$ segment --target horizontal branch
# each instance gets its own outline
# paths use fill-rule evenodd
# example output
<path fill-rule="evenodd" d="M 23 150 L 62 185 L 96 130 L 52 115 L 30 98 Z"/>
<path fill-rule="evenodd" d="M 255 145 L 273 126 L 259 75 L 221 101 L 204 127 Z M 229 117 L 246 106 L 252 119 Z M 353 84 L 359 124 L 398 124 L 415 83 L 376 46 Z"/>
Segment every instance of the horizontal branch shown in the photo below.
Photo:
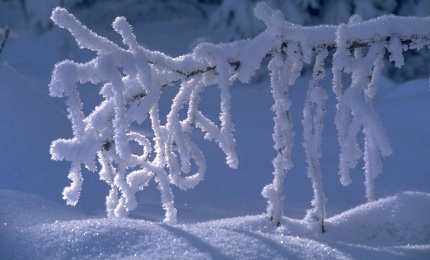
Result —
<path fill-rule="evenodd" d="M 335 25 L 305 26 L 297 25 L 287 22 L 283 17 L 279 19 L 279 12 L 270 9 L 267 5 L 259 4 L 256 8 L 256 15 L 266 23 L 267 29 L 252 39 L 217 45 L 205 43 L 199 45 L 195 48 L 193 53 L 174 58 L 159 52 L 146 50 L 148 63 L 157 69 L 158 73 L 171 74 L 169 78 L 163 76 L 163 82 L 158 82 L 163 87 L 207 73 L 217 71 L 217 64 L 207 62 L 203 56 L 195 52 L 204 48 L 204 44 L 209 45 L 211 50 L 216 49 L 228 62 L 233 72 L 238 75 L 238 79 L 243 82 L 249 79 L 251 74 L 260 67 L 261 60 L 272 55 L 276 52 L 285 54 L 284 50 L 292 43 L 297 44 L 304 50 L 313 52 L 323 49 L 335 51 L 337 47 L 337 39 L 339 28 L 343 30 L 342 34 L 346 41 L 346 48 L 351 49 L 369 46 L 375 43 L 389 44 L 393 38 L 397 38 L 402 45 L 418 49 L 430 43 L 430 18 L 384 16 L 363 22 Z M 64 9 L 58 8 L 53 11 L 52 19 L 58 25 L 70 31 L 75 37 L 80 46 L 101 53 L 107 53 L 128 51 L 119 47 L 114 43 L 92 32 Z M 132 102 L 145 96 L 141 93 L 128 100 Z M 246 77 L 242 77 L 245 72 Z"/>
<path fill-rule="evenodd" d="M 430 43 L 430 18 L 425 18 L 392 16 L 390 15 L 354 24 L 306 26 L 295 25 L 285 21 L 284 24 L 281 37 L 282 41 L 279 46 L 267 51 L 264 57 L 268 57 L 272 56 L 274 52 L 280 52 L 286 54 L 284 50 L 291 42 L 297 43 L 301 46 L 308 46 L 314 52 L 322 49 L 326 49 L 332 52 L 336 51 L 337 47 L 336 38 L 339 27 L 343 26 L 345 36 L 349 38 L 346 41 L 347 48 L 351 50 L 364 47 L 368 47 L 376 43 L 380 43 L 389 44 L 393 38 L 397 38 L 401 44 L 413 48 L 420 48 Z M 172 72 L 182 76 L 184 80 L 192 77 L 216 70 L 216 66 L 208 66 L 204 64 L 190 71 L 183 70 L 181 62 L 176 62 L 175 67 L 170 69 Z M 254 39 L 258 39 L 259 35 L 254 38 L 243 42 L 244 47 L 241 48 L 237 57 L 244 57 L 248 56 L 246 47 L 253 44 Z M 243 61 L 239 59 L 230 58 L 229 63 L 235 72 L 240 72 L 239 70 Z M 259 34 L 268 36 L 270 28 Z M 229 44 L 215 45 L 221 49 Z M 152 65 L 157 66 L 157 62 L 147 61 Z M 192 54 L 185 55 L 193 59 Z M 167 85 L 175 83 L 170 81 Z"/>

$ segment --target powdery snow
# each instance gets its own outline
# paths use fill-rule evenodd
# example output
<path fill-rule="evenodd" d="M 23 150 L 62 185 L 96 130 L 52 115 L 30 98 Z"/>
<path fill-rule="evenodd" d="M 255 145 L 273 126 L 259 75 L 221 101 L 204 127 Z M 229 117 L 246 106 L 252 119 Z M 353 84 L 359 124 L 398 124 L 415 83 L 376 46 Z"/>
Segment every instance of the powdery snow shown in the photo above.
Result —
<path fill-rule="evenodd" d="M 263 215 L 248 216 L 191 224 L 173 225 L 134 219 L 103 219 L 65 220 L 71 215 L 55 215 L 59 219 L 54 222 L 45 219 L 61 206 L 45 203 L 45 209 L 48 213 L 32 216 L 34 224 L 15 228 L 16 223 L 7 222 L 2 223 L 3 234 L 9 234 L 7 249 L 2 251 L 2 256 L 41 259 L 144 259 L 150 258 L 163 259 L 236 259 L 240 258 L 255 259 L 283 259 L 287 258 L 312 259 L 333 259 L 376 258 L 381 257 L 393 259 L 407 257 L 407 259 L 424 257 L 430 253 L 430 195 L 418 192 L 404 192 L 393 196 L 360 206 L 326 220 L 326 233 L 321 235 L 319 225 L 310 225 L 305 221 L 284 218 L 282 227 L 276 229 Z M 18 199 L 24 197 L 30 202 L 41 203 L 37 197 L 16 192 L 12 194 Z M 12 191 L 2 191 L 2 195 L 10 199 Z M 35 209 L 25 208 L 29 212 L 20 212 L 21 219 L 24 213 L 31 213 Z"/>

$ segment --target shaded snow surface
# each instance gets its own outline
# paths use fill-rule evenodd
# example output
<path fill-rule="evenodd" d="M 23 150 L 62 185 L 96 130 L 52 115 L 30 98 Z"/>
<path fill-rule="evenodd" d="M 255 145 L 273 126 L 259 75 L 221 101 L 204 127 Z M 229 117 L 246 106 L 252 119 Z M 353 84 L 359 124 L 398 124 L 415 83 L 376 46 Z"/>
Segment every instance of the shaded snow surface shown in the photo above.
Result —
<path fill-rule="evenodd" d="M 357 207 L 341 214 L 327 219 L 326 225 L 327 233 L 321 234 L 319 225 L 310 225 L 305 222 L 284 217 L 282 227 L 278 228 L 273 227 L 264 216 L 259 215 L 231 218 L 193 224 L 171 225 L 143 220 L 123 219 L 96 219 L 67 220 L 71 218 L 83 218 L 78 214 L 67 214 L 63 205 L 55 205 L 32 195 L 9 191 L 1 191 L 2 216 L 7 218 L 2 220 L 2 231 L 13 237 L 13 243 L 2 248 L 2 256 L 11 259 L 18 257 L 33 259 L 154 259 L 236 259 L 240 258 L 255 259 L 328 259 L 381 258 L 399 259 L 406 258 L 425 259 L 430 253 L 430 194 L 415 192 L 405 192 Z M 20 210 L 4 210 L 12 196 L 18 200 L 25 199 Z M 43 212 L 35 213 L 34 204 L 44 206 Z M 35 225 L 20 226 L 15 217 L 20 218 L 21 225 L 29 221 Z M 54 223 L 51 218 L 55 215 L 57 219 Z"/>
<path fill-rule="evenodd" d="M 104 200 L 108 190 L 95 173 L 84 172 L 85 179 L 80 201 L 76 207 L 68 207 L 61 199 L 61 191 L 68 183 L 67 175 L 70 164 L 50 161 L 49 146 L 51 141 L 58 138 L 69 138 L 71 134 L 70 124 L 64 114 L 64 100 L 47 97 L 48 85 L 55 62 L 68 58 L 79 61 L 88 61 L 92 54 L 79 50 L 69 34 L 57 28 L 36 37 L 29 31 L 9 40 L 0 58 L 0 249 L 0 259 L 206 259 L 281 259 L 430 259 L 430 97 L 427 80 L 415 80 L 398 86 L 383 77 L 374 103 L 393 147 L 393 155 L 383 160 L 383 174 L 376 179 L 376 196 L 383 199 L 365 205 L 362 164 L 351 174 L 352 184 L 345 188 L 339 183 L 337 131 L 334 124 L 335 98 L 331 90 L 331 74 L 321 82 L 329 94 L 322 149 L 322 170 L 324 190 L 327 200 L 326 234 L 321 234 L 320 226 L 301 221 L 311 206 L 312 190 L 306 173 L 301 124 L 304 97 L 310 78 L 308 74 L 303 75 L 291 89 L 292 108 L 291 115 L 296 133 L 293 148 L 294 168 L 287 174 L 285 182 L 285 217 L 280 228 L 274 228 L 263 214 L 267 205 L 261 194 L 261 189 L 272 180 L 272 161 L 275 156 L 272 137 L 273 125 L 272 100 L 267 70 L 262 70 L 250 85 L 232 85 L 232 117 L 236 127 L 237 150 L 240 162 L 238 170 L 231 170 L 225 164 L 225 158 L 217 145 L 206 141 L 197 132 L 196 137 L 207 159 L 208 169 L 204 181 L 194 189 L 184 192 L 174 188 L 175 204 L 178 209 L 178 225 L 169 226 L 161 222 L 163 218 L 159 193 L 152 182 L 138 197 L 139 207 L 131 213 L 131 219 L 105 219 Z M 175 56 L 189 52 L 189 43 L 196 39 L 208 39 L 206 21 L 200 18 L 168 21 L 147 21 L 134 24 L 138 39 L 147 47 Z M 214 87 L 206 89 L 202 96 L 201 109 L 215 122 L 219 118 L 219 91 Z M 80 88 L 86 113 L 100 102 L 99 87 L 84 86 Z M 165 89 L 160 106 L 161 113 L 166 115 L 177 87 Z M 106 24 L 90 24 L 90 28 L 118 42 L 118 38 Z M 89 15 L 84 21 L 92 21 Z"/>

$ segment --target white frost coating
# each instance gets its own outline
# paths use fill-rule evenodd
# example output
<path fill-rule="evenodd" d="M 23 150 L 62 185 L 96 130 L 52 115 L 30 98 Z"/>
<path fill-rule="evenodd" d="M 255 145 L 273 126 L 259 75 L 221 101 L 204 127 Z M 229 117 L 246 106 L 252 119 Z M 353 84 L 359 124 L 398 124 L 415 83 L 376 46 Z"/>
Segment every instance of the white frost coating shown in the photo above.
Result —
<path fill-rule="evenodd" d="M 119 47 L 117 45 L 103 37 L 99 36 L 80 23 L 78 20 L 65 9 L 60 7 L 56 7 L 52 12 L 51 19 L 54 23 L 60 27 L 68 30 L 75 38 L 80 48 L 83 48 L 102 53 L 110 53 L 118 51 Z"/>
<path fill-rule="evenodd" d="M 371 99 L 376 95 L 377 86 L 384 64 L 384 58 L 385 52 L 386 52 L 383 44 L 377 44 L 377 46 L 381 49 L 377 50 L 377 52 L 376 57 L 373 63 L 374 68 L 372 73 L 370 82 L 365 90 L 365 94 Z"/>
<path fill-rule="evenodd" d="M 398 68 L 402 67 L 404 64 L 404 58 L 402 52 L 403 52 L 403 48 L 400 39 L 397 37 L 392 37 L 388 45 L 388 48 L 387 48 L 390 53 L 389 60 L 390 62 L 394 62 L 394 65 Z"/>
<path fill-rule="evenodd" d="M 283 32 L 285 21 L 284 16 L 280 10 L 273 10 L 269 7 L 267 3 L 263 2 L 259 2 L 256 6 L 254 10 L 255 15 L 256 17 L 264 22 L 267 28 L 267 31 L 274 37 L 278 38 L 282 38 L 283 36 Z"/>
<path fill-rule="evenodd" d="M 363 130 L 365 137 L 364 155 L 365 167 L 364 166 L 365 174 L 365 181 L 366 195 L 367 201 L 371 202 L 375 200 L 374 184 L 374 180 L 378 175 L 382 173 L 382 164 L 381 159 L 379 155 L 378 147 L 372 135 L 371 130 L 367 129 Z"/>
<path fill-rule="evenodd" d="M 250 44 L 245 47 L 240 58 L 241 64 L 240 68 L 238 70 L 238 80 L 244 83 L 249 83 L 250 80 L 260 66 L 261 62 L 266 55 L 276 46 L 276 42 L 280 47 L 281 42 L 277 42 L 272 39 L 269 33 L 265 31 L 254 38 Z"/>
<path fill-rule="evenodd" d="M 231 100 L 230 87 L 232 83 L 231 75 L 235 74 L 235 71 L 229 63 L 228 59 L 224 53 L 214 45 L 210 44 L 201 44 L 195 51 L 195 55 L 198 60 L 204 61 L 211 65 L 216 65 L 216 71 L 217 75 L 216 80 L 220 90 L 220 95 L 221 101 L 220 105 L 221 111 L 219 119 L 220 119 L 221 123 L 219 130 L 210 132 L 208 130 L 204 130 L 208 136 L 213 136 L 215 140 L 219 143 L 220 148 L 223 150 L 227 157 L 226 160 L 227 164 L 232 168 L 237 168 L 239 162 L 235 150 L 235 140 L 233 136 L 234 130 L 234 125 L 231 118 Z M 191 116 L 195 115 L 197 110 L 193 111 L 189 110 L 187 115 Z M 200 113 L 199 118 L 202 118 L 203 115 Z M 192 108 L 197 109 L 196 104 Z M 215 137 L 216 135 L 220 137 Z"/>
<path fill-rule="evenodd" d="M 275 49 L 279 49 L 282 44 L 284 36 L 284 31 L 285 21 L 282 14 L 279 10 L 275 11 L 270 8 L 265 2 L 258 2 L 253 10 L 256 17 L 264 22 L 267 28 L 266 30 L 255 37 L 243 50 L 240 57 L 241 65 L 238 71 L 238 79 L 244 83 L 248 83 L 255 72 L 260 66 L 262 59 L 267 56 L 268 53 Z"/>
<path fill-rule="evenodd" d="M 303 145 L 306 154 L 307 170 L 307 176 L 311 179 L 314 196 L 312 202 L 313 209 L 308 211 L 306 218 L 311 221 L 317 221 L 321 223 L 322 231 L 324 233 L 325 205 L 326 200 L 323 189 L 322 179 L 320 165 L 320 160 L 322 156 L 321 148 L 322 142 L 322 133 L 324 125 L 325 105 L 325 101 L 327 97 L 326 91 L 322 88 L 318 86 L 318 82 L 325 77 L 324 61 L 328 55 L 328 49 L 323 49 L 317 54 L 314 66 L 312 78 L 307 92 L 303 114 L 303 131 L 304 141 Z M 313 115 L 312 110 L 316 110 Z"/>
<path fill-rule="evenodd" d="M 409 40 L 421 42 L 423 40 L 428 41 L 428 35 L 430 35 L 430 29 L 428 25 L 430 22 L 430 18 L 409 17 L 405 17 L 390 15 L 386 16 L 383 16 L 360 23 L 350 24 L 347 27 L 348 41 L 368 42 L 384 40 L 388 37 L 390 38 L 394 36 L 398 37 L 401 40 Z M 413 39 L 415 35 L 417 38 Z"/>
<path fill-rule="evenodd" d="M 76 163 L 72 163 L 71 169 L 69 173 L 68 178 L 72 181 L 70 186 L 65 188 L 64 189 L 62 195 L 63 193 L 63 199 L 65 199 L 68 205 L 70 205 L 75 206 L 77 203 L 79 199 L 81 190 L 82 190 L 82 184 L 83 180 L 81 172 L 80 164 Z"/>
<path fill-rule="evenodd" d="M 181 88 L 175 98 L 174 98 L 171 110 L 167 117 L 166 129 L 168 133 L 165 143 L 165 148 L 168 167 L 171 169 L 171 173 L 170 178 L 172 183 L 173 183 L 182 189 L 187 189 L 192 188 L 198 184 L 203 179 L 206 166 L 204 158 L 201 152 L 189 136 L 189 129 L 183 127 L 179 118 L 179 112 L 189 101 L 193 89 L 200 87 L 195 84 L 201 84 L 201 81 L 193 79 L 182 84 Z M 197 174 L 189 175 L 191 163 L 191 159 L 193 159 L 198 167 Z M 184 177 L 181 176 L 181 172 L 182 172 L 188 175 Z M 180 161 L 179 163 L 178 157 L 180 157 Z"/>
<path fill-rule="evenodd" d="M 293 139 L 294 135 L 292 122 L 290 116 L 291 101 L 288 96 L 290 84 L 289 76 L 295 73 L 295 67 L 290 65 L 293 63 L 288 56 L 286 62 L 280 53 L 275 53 L 268 66 L 271 73 L 271 83 L 272 93 L 275 103 L 272 109 L 275 113 L 275 123 L 273 137 L 275 143 L 274 148 L 278 154 L 273 161 L 274 171 L 274 178 L 272 183 L 263 188 L 262 194 L 268 201 L 268 212 L 271 220 L 279 226 L 283 215 L 283 205 L 284 199 L 283 186 L 286 173 L 293 167 L 292 157 L 291 159 Z"/>
<path fill-rule="evenodd" d="M 355 48 L 353 56 L 351 53 L 349 41 L 351 40 L 351 30 L 347 30 L 349 26 L 358 26 L 355 24 L 339 26 L 337 34 L 337 50 L 333 62 L 335 71 L 342 71 L 351 74 L 352 82 L 350 87 L 341 95 L 339 87 L 335 85 L 334 89 L 339 101 L 337 114 L 335 120 L 339 133 L 339 143 L 341 147 L 339 173 L 341 176 L 341 183 L 346 186 L 351 183 L 351 179 L 349 175 L 349 170 L 356 167 L 358 161 L 363 155 L 357 143 L 357 137 L 362 127 L 365 138 L 365 149 L 364 154 L 366 183 L 366 196 L 369 201 L 374 200 L 374 194 L 373 179 L 382 172 L 381 160 L 380 156 L 387 156 L 391 154 L 392 150 L 384 129 L 373 107 L 372 99 L 376 93 L 376 83 L 382 70 L 383 58 L 386 48 L 396 57 L 389 59 L 396 62 L 396 65 L 401 65 L 400 55 L 402 51 L 400 41 L 395 38 L 390 43 L 382 42 L 372 43 L 364 56 L 360 48 Z M 399 44 L 400 49 L 396 48 Z"/>
<path fill-rule="evenodd" d="M 69 176 L 72 182 L 70 186 L 64 189 L 63 198 L 71 205 L 76 205 L 82 187 L 81 164 L 93 171 L 97 170 L 96 157 L 100 166 L 99 175 L 111 188 L 106 200 L 107 216 L 112 217 L 124 217 L 137 206 L 136 193 L 144 188 L 153 177 L 161 193 L 162 205 L 166 212 L 165 221 L 171 223 L 176 221 L 176 212 L 171 185 L 176 185 L 183 189 L 193 188 L 203 179 L 206 166 L 204 155 L 190 137 L 191 131 L 197 127 L 201 128 L 208 138 L 217 141 L 226 155 L 228 165 L 235 168 L 239 165 L 235 149 L 234 126 L 231 120 L 230 93 L 231 78 L 238 63 L 231 64 L 229 60 L 238 58 L 238 51 L 244 44 L 233 44 L 234 48 L 227 46 L 202 46 L 192 55 L 184 56 L 174 59 L 158 52 L 153 52 L 145 49 L 138 44 L 131 27 L 124 18 L 117 18 L 112 25 L 115 31 L 120 34 L 127 49 L 121 47 L 89 30 L 64 9 L 56 7 L 52 14 L 53 21 L 61 27 L 70 31 L 80 46 L 97 52 L 97 57 L 90 61 L 82 64 L 69 61 L 64 61 L 56 65 L 50 85 L 50 95 L 60 97 L 65 96 L 74 137 L 70 139 L 59 139 L 52 142 L 50 151 L 53 160 L 66 160 L 73 163 Z M 201 92 L 207 85 L 219 84 L 221 99 L 220 127 L 216 126 L 197 109 Z M 77 84 L 87 82 L 94 84 L 103 83 L 100 93 L 104 99 L 86 118 L 83 112 L 83 105 L 79 95 Z M 165 125 L 161 125 L 158 110 L 158 101 L 164 87 L 178 81 L 183 82 L 174 100 Z M 154 134 L 152 141 L 142 134 L 130 130 L 130 125 L 134 122 L 141 123 L 149 117 Z M 179 120 L 179 112 L 188 105 L 187 119 Z M 136 154 L 132 152 L 131 145 L 137 145 L 141 152 Z M 209 69 L 205 71 L 197 66 L 214 66 L 217 71 Z M 190 174 L 192 161 L 196 165 L 197 173 Z"/>
<path fill-rule="evenodd" d="M 73 138 L 52 141 L 50 152 L 53 160 L 66 160 L 72 162 L 69 177 L 72 181 L 71 186 L 64 189 L 63 196 L 69 204 L 75 205 L 78 201 L 83 179 L 80 170 L 82 165 L 93 171 L 97 170 L 96 158 L 100 166 L 100 179 L 112 187 L 105 201 L 109 217 L 125 217 L 137 204 L 135 193 L 144 188 L 153 177 L 160 191 L 166 222 L 175 223 L 176 215 L 171 184 L 183 189 L 193 188 L 203 179 L 206 166 L 204 155 L 191 138 L 191 131 L 200 127 L 206 139 L 216 141 L 226 155 L 226 163 L 234 169 L 239 165 L 235 150 L 234 127 L 231 116 L 231 100 L 230 87 L 235 80 L 249 82 L 265 57 L 272 56 L 269 66 L 275 114 L 274 147 L 278 154 L 274 160 L 274 181 L 263 189 L 262 194 L 268 201 L 268 212 L 272 220 L 279 226 L 283 213 L 283 184 L 287 171 L 293 167 L 291 156 L 294 133 L 290 116 L 291 101 L 288 96 L 289 89 L 301 74 L 304 64 L 309 64 L 317 52 L 313 74 L 307 94 L 303 113 L 304 138 L 308 175 L 312 180 L 315 197 L 311 204 L 315 207 L 307 216 L 323 221 L 325 208 L 320 169 L 321 148 L 326 92 L 317 82 L 325 75 L 323 65 L 329 50 L 336 49 L 333 59 L 333 90 L 338 101 L 335 122 L 339 132 L 340 154 L 339 172 L 342 184 L 347 185 L 351 182 L 349 171 L 356 166 L 359 159 L 363 157 L 365 162 L 366 194 L 369 201 L 374 200 L 374 178 L 382 172 L 381 157 L 391 154 L 390 144 L 372 102 L 377 90 L 377 82 L 383 66 L 385 52 L 398 68 L 404 64 L 402 51 L 429 46 L 430 19 L 387 16 L 367 21 L 354 17 L 348 25 L 307 27 L 287 23 L 279 11 L 273 11 L 266 3 L 259 3 L 255 9 L 256 16 L 266 24 L 267 29 L 253 39 L 218 45 L 202 44 L 196 47 L 192 53 L 174 59 L 162 53 L 145 49 L 137 43 L 131 27 L 124 18 L 117 18 L 112 25 L 127 47 L 123 48 L 89 30 L 64 9 L 55 8 L 51 18 L 57 25 L 70 31 L 80 46 L 97 52 L 97 57 L 86 63 L 64 61 L 56 65 L 50 85 L 51 96 L 65 97 L 73 132 Z M 217 85 L 220 90 L 220 125 L 215 124 L 198 109 L 202 91 L 209 85 Z M 77 83 L 103 84 L 99 93 L 105 98 L 87 117 L 83 113 Z M 163 88 L 176 83 L 180 86 L 164 125 L 160 121 L 158 104 Z M 152 139 L 130 130 L 130 125 L 150 120 L 153 132 Z M 344 89 L 342 82 L 343 73 L 351 74 L 351 85 Z M 361 130 L 364 135 L 364 151 L 359 147 L 357 139 Z M 142 150 L 134 155 L 130 146 L 137 144 Z M 186 109 L 185 120 L 178 116 Z"/>

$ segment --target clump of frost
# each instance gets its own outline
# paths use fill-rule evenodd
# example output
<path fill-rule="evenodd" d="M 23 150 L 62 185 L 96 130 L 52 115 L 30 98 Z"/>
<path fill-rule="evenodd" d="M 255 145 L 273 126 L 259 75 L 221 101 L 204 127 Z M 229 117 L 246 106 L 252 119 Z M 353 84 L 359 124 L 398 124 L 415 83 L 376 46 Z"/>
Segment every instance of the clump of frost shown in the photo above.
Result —
<path fill-rule="evenodd" d="M 265 22 L 271 41 L 277 43 L 277 48 L 272 48 L 274 53 L 268 67 L 271 72 L 271 83 L 272 93 L 275 103 L 272 109 L 275 113 L 275 124 L 273 136 L 275 143 L 274 147 L 278 156 L 273 160 L 274 170 L 274 178 L 272 183 L 264 187 L 262 194 L 268 201 L 268 212 L 271 220 L 279 227 L 283 214 L 283 207 L 284 195 L 283 188 L 286 174 L 293 166 L 292 157 L 292 149 L 294 133 L 290 112 L 292 102 L 288 95 L 290 86 L 294 85 L 296 80 L 300 76 L 305 63 L 311 63 L 313 48 L 312 43 L 302 41 L 303 34 L 299 34 L 297 38 L 291 39 L 287 29 L 293 25 L 286 22 L 280 11 L 274 11 L 265 3 L 256 5 L 255 12 L 257 17 Z M 321 150 L 323 119 L 325 111 L 324 102 L 327 97 L 325 90 L 317 86 L 319 80 L 325 76 L 324 61 L 328 54 L 327 48 L 320 48 L 316 59 L 313 78 L 310 83 L 305 103 L 303 124 L 304 128 L 304 147 L 307 155 L 308 175 L 311 180 L 314 191 L 313 210 L 309 213 L 315 221 L 320 221 L 324 233 L 325 197 L 322 190 L 322 183 L 319 162 L 321 155 Z M 315 105 L 315 112 L 312 111 Z"/>
<path fill-rule="evenodd" d="M 320 165 L 320 160 L 322 156 L 321 150 L 322 140 L 322 133 L 324 125 L 325 103 L 327 96 L 326 90 L 318 86 L 318 81 L 325 77 L 324 61 L 328 55 L 328 49 L 322 49 L 317 53 L 313 71 L 313 73 L 309 88 L 308 87 L 303 113 L 303 129 L 304 141 L 303 145 L 306 154 L 307 168 L 307 176 L 311 179 L 314 196 L 312 203 L 315 209 L 308 211 L 306 218 L 309 219 L 313 219 L 321 223 L 322 232 L 325 232 L 324 222 L 325 216 L 325 203 L 326 199 L 323 190 L 322 179 Z"/>
<path fill-rule="evenodd" d="M 302 27 L 295 26 L 287 22 L 280 11 L 273 11 L 266 3 L 261 3 L 256 6 L 255 11 L 256 16 L 265 22 L 267 29 L 266 33 L 271 37 L 271 42 L 278 43 L 272 48 L 273 56 L 268 68 L 271 72 L 271 81 L 272 93 L 275 103 L 272 109 L 275 113 L 275 124 L 273 138 L 275 142 L 274 148 L 278 154 L 273 161 L 274 169 L 274 178 L 272 183 L 264 187 L 262 194 L 268 201 L 268 212 L 271 220 L 279 227 L 283 214 L 284 193 L 283 188 L 286 174 L 293 166 L 292 157 L 292 149 L 294 133 L 290 112 L 292 102 L 288 95 L 290 86 L 294 85 L 296 80 L 301 74 L 305 63 L 309 64 L 312 59 L 314 47 L 320 45 L 318 41 L 303 41 L 307 34 Z M 322 189 L 322 183 L 319 162 L 321 155 L 320 147 L 322 140 L 323 119 L 325 111 L 324 102 L 327 97 L 324 89 L 318 87 L 318 81 L 325 76 L 324 61 L 328 54 L 327 47 L 318 46 L 319 51 L 314 69 L 314 74 L 309 86 L 304 109 L 304 147 L 307 155 L 308 175 L 311 180 L 314 191 L 314 199 L 312 203 L 314 209 L 309 212 L 309 218 L 320 222 L 324 233 L 325 198 Z M 295 30 L 295 34 L 290 34 L 290 29 Z"/>
<path fill-rule="evenodd" d="M 306 155 L 308 177 L 311 179 L 314 193 L 313 209 L 308 211 L 306 219 L 320 221 L 324 233 L 325 203 L 320 168 L 322 132 L 324 126 L 325 102 L 327 98 L 326 90 L 317 84 L 325 75 L 324 60 L 329 56 L 329 49 L 336 49 L 333 59 L 333 90 L 338 101 L 335 123 L 339 132 L 340 156 L 340 172 L 342 184 L 347 185 L 351 182 L 349 170 L 356 167 L 359 159 L 363 158 L 365 162 L 364 170 L 366 178 L 366 196 L 369 201 L 375 200 L 374 187 L 374 180 L 382 171 L 382 158 L 391 154 L 392 149 L 379 118 L 373 106 L 373 99 L 376 94 L 378 81 L 383 68 L 385 54 L 398 68 L 404 65 L 403 52 L 409 49 L 420 49 L 429 44 L 427 36 L 429 20 L 412 17 L 401 17 L 387 16 L 365 22 L 358 16 L 351 17 L 350 22 L 339 26 L 327 26 L 305 27 L 286 22 L 279 11 L 273 11 L 266 3 L 258 3 L 255 9 L 255 15 L 266 24 L 267 30 L 255 37 L 252 42 L 261 42 L 260 37 L 269 38 L 275 44 L 271 47 L 272 61 L 268 64 L 271 75 L 271 84 L 275 102 L 273 109 L 276 113 L 274 134 L 275 148 L 278 153 L 274 161 L 274 181 L 263 189 L 263 196 L 268 199 L 268 211 L 270 218 L 278 224 L 282 213 L 283 194 L 282 190 L 286 172 L 292 167 L 291 156 L 292 137 L 294 134 L 289 116 L 290 101 L 288 97 L 288 86 L 292 86 L 302 70 L 304 63 L 310 63 L 315 55 L 313 74 L 306 96 L 303 113 L 304 147 Z M 351 74 L 352 84 L 345 90 L 342 83 L 342 73 Z M 242 65 L 242 71 L 258 67 L 261 59 L 254 59 L 247 65 Z M 359 146 L 357 139 L 360 132 L 364 134 L 364 153 Z M 264 57 L 263 49 L 255 44 L 254 48 L 259 57 Z M 406 28 L 417 28 L 412 31 Z"/>
<path fill-rule="evenodd" d="M 196 127 L 204 131 L 206 139 L 215 140 L 226 154 L 228 166 L 237 169 L 238 161 L 235 151 L 234 126 L 231 120 L 230 107 L 231 64 L 218 48 L 211 45 L 200 45 L 193 54 L 175 59 L 158 52 L 149 51 L 138 44 L 130 26 L 124 18 L 117 18 L 113 24 L 113 29 L 122 37 L 125 49 L 89 30 L 64 9 L 56 8 L 52 13 L 52 19 L 57 25 L 70 31 L 75 38 L 79 46 L 96 52 L 97 56 L 89 62 L 83 63 L 64 61 L 56 65 L 50 85 L 51 96 L 61 97 L 65 96 L 73 131 L 73 138 L 55 140 L 50 147 L 53 160 L 66 160 L 72 163 L 69 177 L 73 183 L 63 191 L 63 198 L 71 205 L 77 204 L 82 187 L 81 165 L 92 171 L 99 170 L 100 179 L 106 182 L 111 188 L 106 200 L 107 215 L 111 217 L 124 217 L 137 206 L 135 193 L 147 186 L 150 180 L 154 179 L 161 193 L 162 205 L 166 212 L 164 221 L 172 223 L 176 221 L 176 212 L 171 185 L 175 185 L 182 189 L 194 188 L 204 177 L 206 165 L 203 153 L 191 138 L 190 133 Z M 200 94 L 207 85 L 219 85 L 221 96 L 220 127 L 210 120 L 199 110 Z M 76 83 L 102 84 L 100 92 L 104 99 L 88 116 L 84 116 L 82 100 Z M 176 82 L 180 82 L 180 88 L 174 100 L 165 125 L 161 124 L 158 104 L 163 88 L 171 85 Z M 132 123 L 140 124 L 145 121 L 150 121 L 153 132 L 152 140 L 143 134 L 129 129 Z M 202 64 L 206 66 L 217 66 L 217 71 L 209 71 L 203 74 L 195 72 L 196 67 Z M 133 153 L 130 146 L 136 144 L 141 147 L 141 154 Z M 178 116 L 185 107 L 187 117 L 182 121 Z"/>
<path fill-rule="evenodd" d="M 366 196 L 369 202 L 375 200 L 374 189 L 374 180 L 382 171 L 381 157 L 385 157 L 392 153 L 390 144 L 380 121 L 373 106 L 372 100 L 376 93 L 377 85 L 384 63 L 384 56 L 388 55 L 389 61 L 399 68 L 404 65 L 403 53 L 408 50 L 420 50 L 425 46 L 429 46 L 428 34 L 430 31 L 428 25 L 430 19 L 426 18 L 386 16 L 365 22 L 351 20 L 349 25 L 338 26 L 336 42 L 337 48 L 333 61 L 333 72 L 339 77 L 342 71 L 351 74 L 352 84 L 342 95 L 340 91 L 341 87 L 338 81 L 334 86 L 339 101 L 336 122 L 339 132 L 339 142 L 341 146 L 340 166 L 341 184 L 348 185 L 351 181 L 349 174 L 349 170 L 357 165 L 357 160 L 363 157 L 365 162 L 365 176 Z M 356 139 L 361 128 L 364 135 L 364 154 L 358 146 Z M 358 45 L 352 54 L 350 50 L 354 44 Z"/>
<path fill-rule="evenodd" d="M 337 113 L 335 119 L 336 125 L 339 132 L 339 143 L 341 148 L 339 170 L 341 177 L 341 183 L 346 186 L 351 183 L 349 170 L 355 168 L 360 158 L 364 158 L 365 183 L 367 200 L 372 202 L 375 198 L 374 189 L 374 179 L 383 172 L 381 158 L 392 154 L 392 149 L 384 129 L 374 108 L 372 100 L 376 94 L 378 81 L 384 64 L 384 56 L 388 54 L 389 61 L 393 62 L 396 67 L 404 66 L 403 52 L 409 49 L 419 49 L 428 44 L 425 35 L 427 29 L 423 25 L 428 23 L 427 19 L 407 18 L 399 18 L 392 16 L 383 17 L 363 23 L 360 17 L 351 17 L 350 23 L 339 26 L 336 33 L 336 52 L 333 59 L 333 89 L 338 98 Z M 351 75 L 351 85 L 344 92 L 340 79 L 343 71 Z M 364 153 L 359 146 L 357 140 L 360 130 L 364 135 Z M 412 24 L 416 30 L 408 30 Z M 383 28 L 379 27 L 375 25 L 380 23 Z"/>

